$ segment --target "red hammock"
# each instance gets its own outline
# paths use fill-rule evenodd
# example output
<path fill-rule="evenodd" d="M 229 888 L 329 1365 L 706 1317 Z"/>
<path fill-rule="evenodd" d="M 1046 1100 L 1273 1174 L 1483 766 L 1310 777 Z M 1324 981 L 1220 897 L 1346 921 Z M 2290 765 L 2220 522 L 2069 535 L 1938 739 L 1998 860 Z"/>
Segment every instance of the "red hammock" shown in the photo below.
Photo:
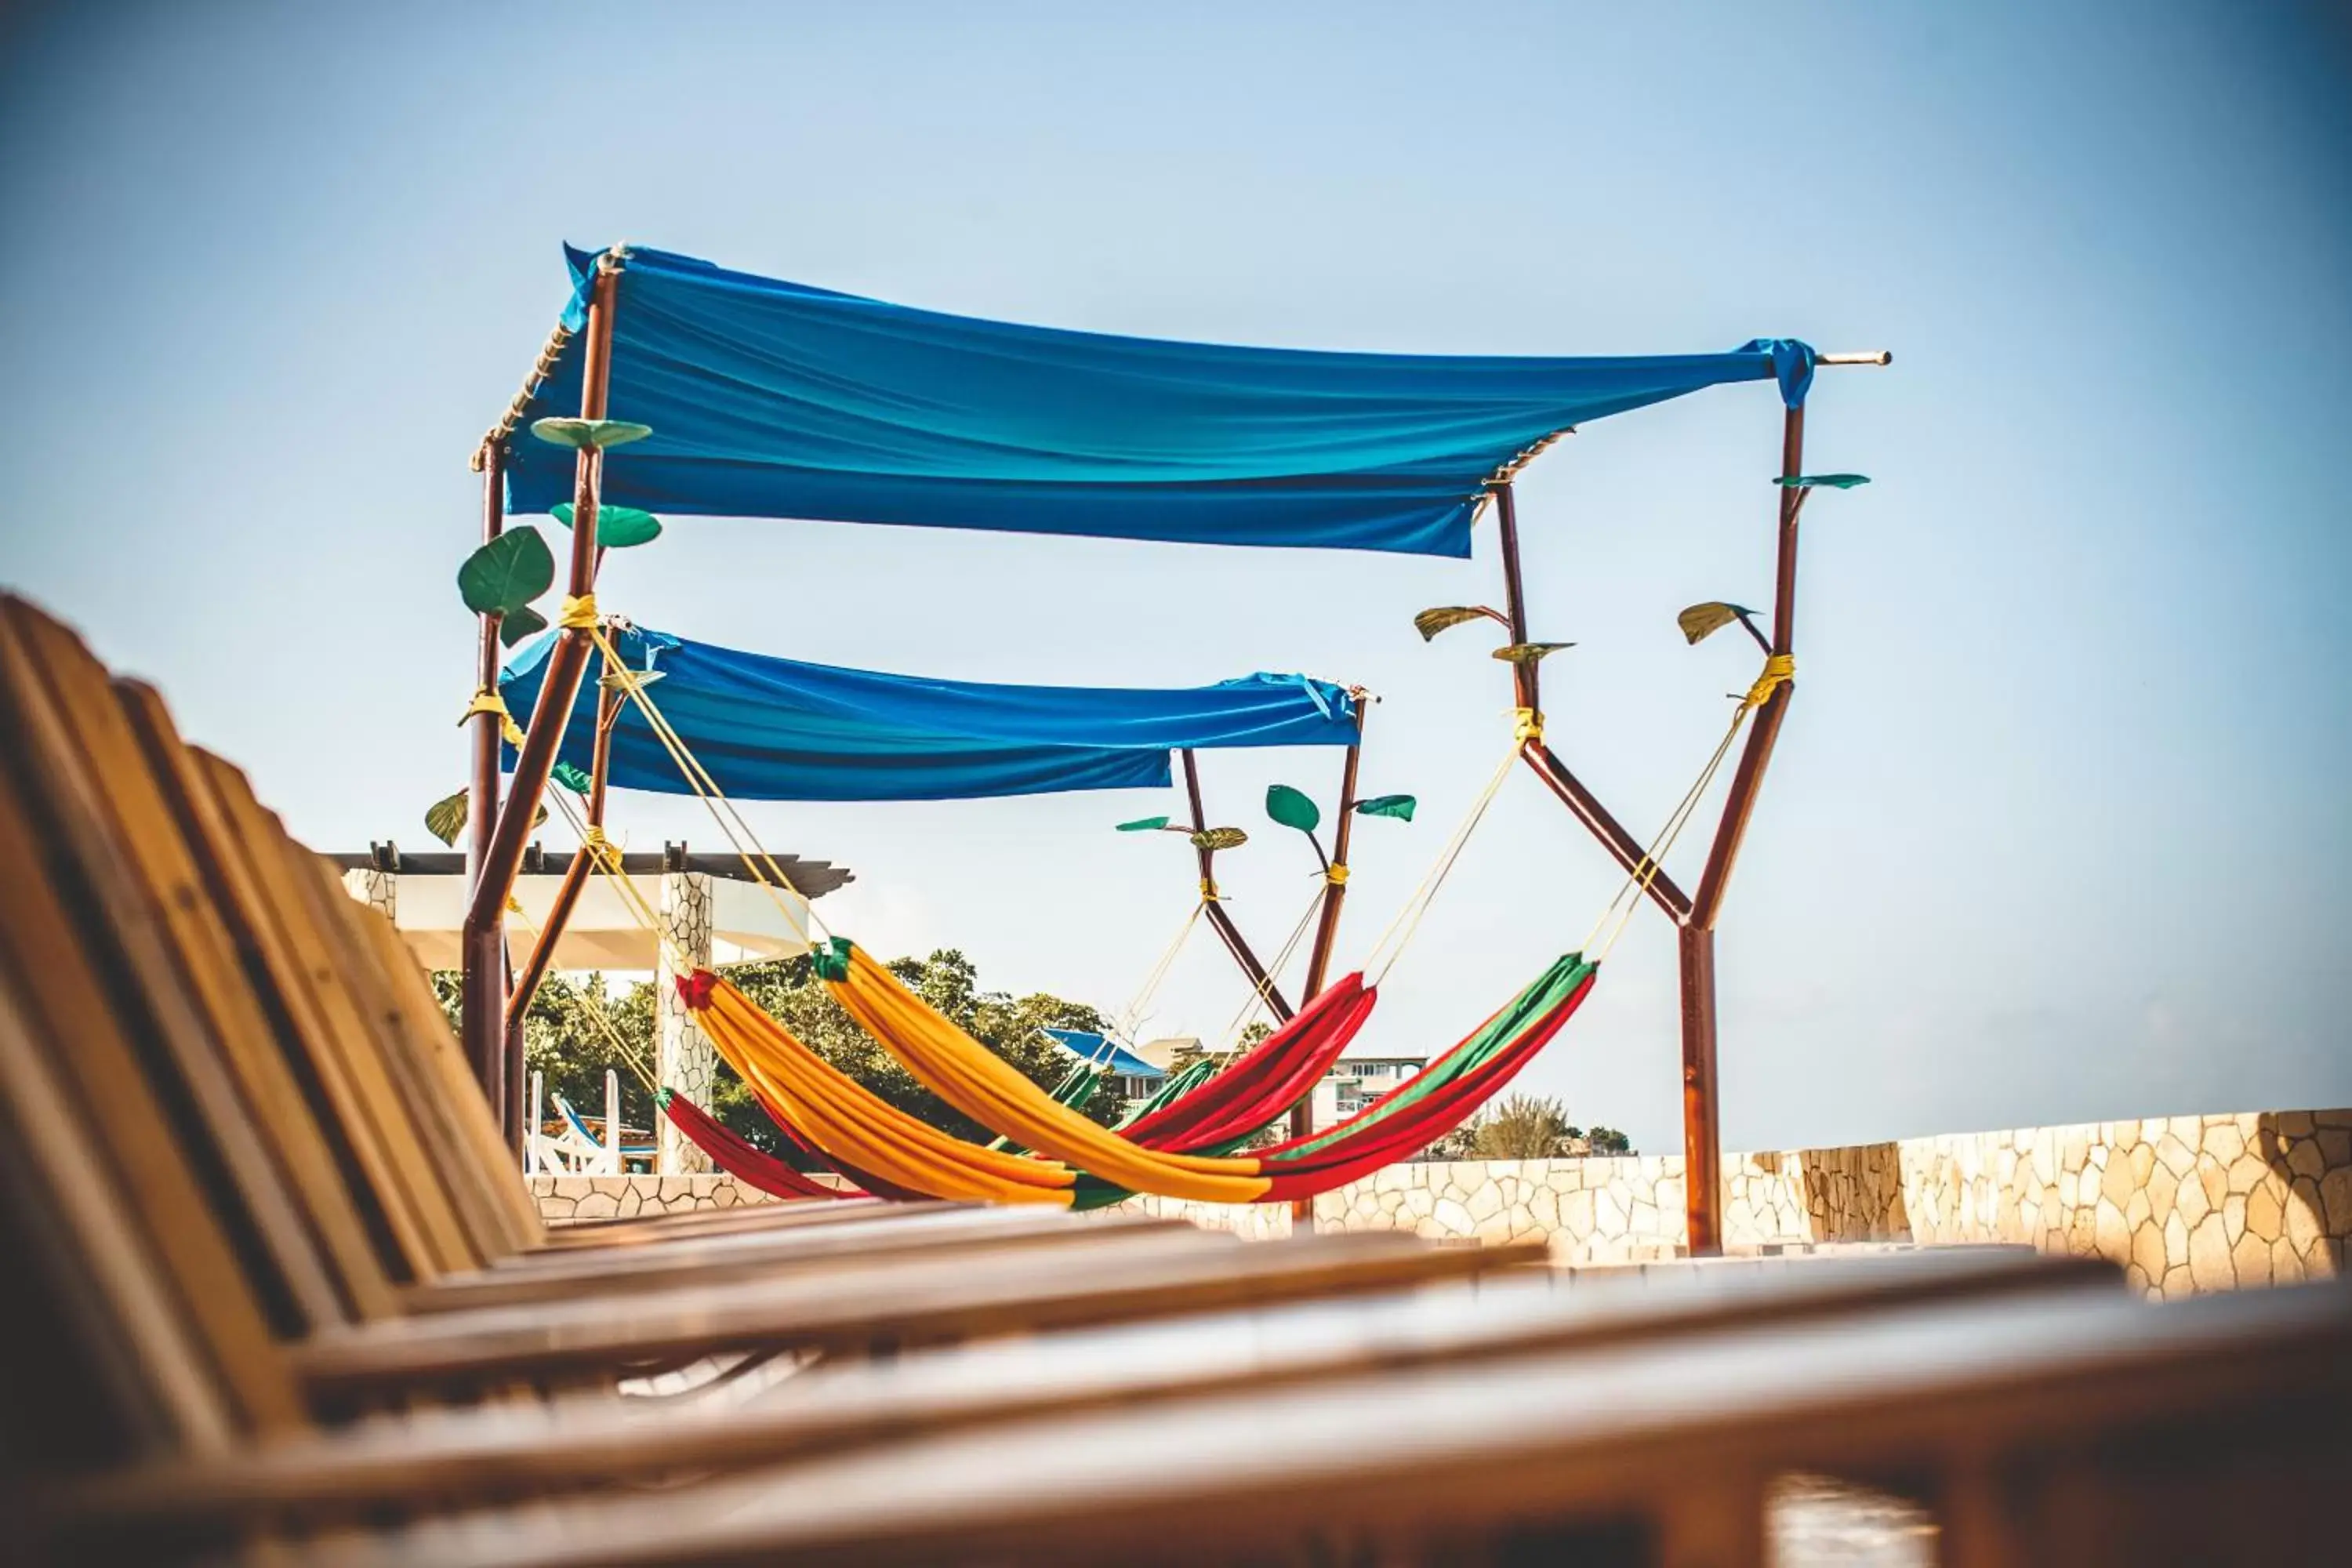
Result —
<path fill-rule="evenodd" d="M 1377 1001 L 1377 990 L 1365 984 L 1360 973 L 1351 973 L 1326 987 L 1296 1016 L 1235 1062 L 1189 1093 L 1120 1131 L 1129 1141 L 1155 1151 L 1198 1150 L 1249 1134 L 1266 1125 L 1310 1093 L 1361 1028 Z"/>
<path fill-rule="evenodd" d="M 839 1188 L 814 1180 L 786 1162 L 755 1148 L 683 1095 L 673 1090 L 661 1095 L 662 1109 L 680 1131 L 706 1152 L 719 1169 L 755 1189 L 783 1199 L 814 1198 L 834 1199 L 874 1195 L 871 1192 Z"/>

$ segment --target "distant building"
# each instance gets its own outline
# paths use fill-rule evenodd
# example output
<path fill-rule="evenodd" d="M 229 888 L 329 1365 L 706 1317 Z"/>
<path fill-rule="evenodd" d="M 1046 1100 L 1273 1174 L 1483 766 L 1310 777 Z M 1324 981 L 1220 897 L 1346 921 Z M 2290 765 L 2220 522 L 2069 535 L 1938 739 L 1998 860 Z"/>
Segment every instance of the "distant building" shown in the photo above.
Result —
<path fill-rule="evenodd" d="M 1312 1126 L 1318 1131 L 1349 1119 L 1391 1092 L 1427 1065 L 1426 1057 L 1350 1056 L 1336 1063 L 1312 1094 L 1310 1113 Z"/>
<path fill-rule="evenodd" d="M 1142 1100 L 1158 1091 L 1168 1077 L 1167 1068 L 1093 1032 L 1047 1027 L 1045 1034 L 1072 1058 L 1093 1063 L 1107 1069 L 1111 1084 L 1128 1100 Z"/>

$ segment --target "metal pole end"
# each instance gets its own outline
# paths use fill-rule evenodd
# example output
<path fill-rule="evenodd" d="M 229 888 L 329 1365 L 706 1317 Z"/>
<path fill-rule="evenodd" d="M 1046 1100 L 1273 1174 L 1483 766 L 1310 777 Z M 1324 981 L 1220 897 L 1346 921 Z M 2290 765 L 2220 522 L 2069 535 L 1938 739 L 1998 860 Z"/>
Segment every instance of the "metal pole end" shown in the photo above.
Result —
<path fill-rule="evenodd" d="M 1892 363 L 1892 351 L 1880 350 L 1824 353 L 1818 354 L 1815 361 L 1816 366 L 1862 366 L 1885 367 Z"/>

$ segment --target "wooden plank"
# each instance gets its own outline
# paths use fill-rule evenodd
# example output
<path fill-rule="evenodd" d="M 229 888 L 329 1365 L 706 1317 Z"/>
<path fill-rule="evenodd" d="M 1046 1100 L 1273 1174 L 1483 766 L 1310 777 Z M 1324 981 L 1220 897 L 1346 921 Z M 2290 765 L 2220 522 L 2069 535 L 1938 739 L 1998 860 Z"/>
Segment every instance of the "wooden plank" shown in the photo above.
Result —
<path fill-rule="evenodd" d="M 1573 1349 L 1591 1352 L 1729 1330 L 1768 1333 L 1776 1324 L 1881 1310 L 1927 1301 L 1990 1303 L 2022 1291 L 2120 1289 L 2112 1268 L 1991 1249 L 1675 1272 L 1570 1289 L 1547 1272 L 1390 1295 L 1306 1301 L 908 1352 L 891 1359 L 817 1365 L 750 1406 L 632 1411 L 625 1402 L 592 1400 L 362 1427 L 313 1440 L 100 1479 L 68 1499 L 68 1513 L 162 1521 L 301 1509 L 308 1518 L 340 1516 L 419 1498 L 451 1500 L 593 1489 L 657 1473 L 734 1470 L 1046 1413 L 1139 1408 L 1154 1401 L 1239 1391 L 1266 1394 L 1301 1384 Z"/>
<path fill-rule="evenodd" d="M 1435 1249 L 1402 1237 L 1357 1234 L 1278 1247 L 1242 1245 L 1203 1250 L 1187 1237 L 1143 1229 L 1114 1234 L 1086 1248 L 1053 1249 L 1035 1260 L 1008 1250 L 980 1264 L 962 1257 L 888 1260 L 834 1272 L 645 1297 L 620 1313 L 604 1301 L 554 1303 L 411 1319 L 320 1335 L 294 1352 L 298 1374 L 313 1389 L 335 1396 L 429 1381 L 610 1363 L 625 1357 L 683 1356 L 748 1348 L 863 1349 L 872 1345 L 928 1343 L 1236 1306 L 1256 1301 L 1389 1289 L 1531 1263 L 1544 1257 L 1541 1245 Z"/>
<path fill-rule="evenodd" d="M 68 1089 L 52 1107 L 33 1106 L 33 1112 L 59 1118 L 105 1154 L 108 1187 L 139 1195 L 131 1215 L 207 1352 L 211 1370 L 248 1429 L 272 1429 L 299 1424 L 299 1405 L 273 1345 L 268 1308 L 247 1282 L 243 1263 L 210 1210 L 200 1174 L 187 1164 L 130 1030 L 155 1028 L 128 971 L 100 977 L 57 879 L 61 872 L 79 877 L 85 832 L 29 817 L 17 780 L 36 759 L 16 700 L 24 689 L 21 648 L 0 618 L 0 864 L 9 867 L 8 896 L 0 899 L 0 946 L 16 978 L 34 1039 L 73 1043 L 47 1054 Z M 112 928 L 127 939 L 140 935 L 128 915 Z"/>
<path fill-rule="evenodd" d="M 2000 1303 L 1927 1304 L 1850 1318 L 1395 1374 L 1262 1395 L 1232 1393 L 1130 1410 L 990 1424 L 642 1499 L 593 1500 L 433 1521 L 320 1562 L 560 1568 L 765 1563 L 887 1564 L 1004 1560 L 1034 1564 L 1224 1561 L 1475 1562 L 1496 1540 L 1570 1541 L 1576 1529 L 1642 1519 L 1654 1544 L 1694 1477 L 1757 1466 L 1864 1476 L 1894 1468 L 1933 1476 L 1949 1454 L 2002 1452 L 2042 1464 L 2059 1489 L 2098 1468 L 2141 1511 L 2163 1509 L 2164 1487 L 2128 1487 L 2130 1457 L 2102 1458 L 2121 1438 L 2216 1429 L 2263 1444 L 2276 1498 L 2333 1490 L 2352 1468 L 2352 1434 L 2340 1418 L 2352 1389 L 2352 1291 L 2310 1286 L 2150 1307 L 2107 1290 L 2039 1293 Z M 2332 1533 L 2257 1541 L 2260 1561 L 2309 1561 L 2339 1542 Z M 2089 1566 L 2121 1560 L 2082 1541 Z"/>

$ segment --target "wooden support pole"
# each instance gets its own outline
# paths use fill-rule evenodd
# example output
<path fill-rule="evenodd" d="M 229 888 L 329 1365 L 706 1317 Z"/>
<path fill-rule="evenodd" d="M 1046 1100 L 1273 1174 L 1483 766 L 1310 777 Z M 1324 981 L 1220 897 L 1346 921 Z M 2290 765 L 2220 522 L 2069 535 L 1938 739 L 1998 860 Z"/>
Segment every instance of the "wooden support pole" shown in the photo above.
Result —
<path fill-rule="evenodd" d="M 1688 1239 L 1693 1256 L 1715 1255 L 1721 1250 L 1719 1100 L 1714 934 L 1728 883 L 1795 687 L 1792 679 L 1780 684 L 1753 719 L 1681 938 L 1682 1038 Z M 1786 485 L 1780 490 L 1772 652 L 1792 656 L 1799 521 L 1806 491 Z M 1784 479 L 1801 474 L 1804 419 L 1802 407 L 1785 411 L 1781 468 Z"/>
<path fill-rule="evenodd" d="M 1204 914 L 1254 987 L 1259 991 L 1278 1020 L 1287 1023 L 1294 1012 L 1218 899 L 1213 871 L 1214 850 L 1196 847 L 1202 896 L 1204 901 Z M 1206 826 L 1196 760 L 1193 751 L 1186 747 L 1181 752 L 1194 833 L 1202 832 Z"/>
<path fill-rule="evenodd" d="M 508 998 L 508 1012 L 517 1020 L 529 1009 L 537 990 L 552 968 L 554 952 L 581 896 L 596 870 L 593 855 L 584 847 L 573 857 L 529 956 Z M 607 775 L 613 731 L 624 700 L 619 692 L 601 690 L 592 760 L 591 787 L 586 805 L 586 821 L 590 826 L 602 828 L 604 817 Z"/>
<path fill-rule="evenodd" d="M 1309 1002 L 1325 988 L 1347 889 L 1348 859 L 1357 796 L 1362 731 L 1370 709 L 1368 697 L 1360 689 L 1354 693 L 1360 738 L 1346 752 L 1330 859 L 1304 985 L 1304 999 Z M 1287 1131 L 1294 1140 L 1312 1134 L 1312 1089 L 1291 1109 Z M 1310 1197 L 1292 1201 L 1294 1232 L 1303 1224 L 1312 1230 L 1315 1201 Z"/>
<path fill-rule="evenodd" d="M 1523 645 L 1530 641 L 1522 576 L 1514 488 L 1507 479 L 1494 487 L 1498 520 L 1498 536 L 1506 586 L 1506 611 L 1512 645 Z M 1535 662 L 1514 662 L 1512 666 L 1516 707 L 1540 712 L 1539 679 Z"/>
<path fill-rule="evenodd" d="M 498 943 L 503 912 L 593 646 L 592 634 L 583 627 L 565 627 L 551 651 L 514 773 L 469 892 L 463 942 Z M 581 417 L 604 418 L 617 273 L 609 258 L 600 262 L 591 298 L 584 336 Z M 566 594 L 575 599 L 593 595 L 598 556 L 596 518 L 603 459 L 601 449 L 583 447 L 576 458 L 571 562 Z M 503 1078 L 507 1053 L 503 1017 L 504 978 L 477 965 L 473 989 L 486 999 L 464 1010 L 468 1058 L 488 1066 L 492 1079 Z M 520 1124 L 520 1116 L 509 1109 L 501 1118 L 510 1129 Z M 491 1098 L 494 1108 L 506 1105 L 504 1086 Z M 495 990 L 499 1005 L 487 998 Z"/>
<path fill-rule="evenodd" d="M 502 1048 L 506 962 L 502 903 L 491 921 L 465 929 L 460 942 L 461 1026 L 470 1064 L 494 1114 L 503 1126 L 509 1120 L 509 1102 L 519 1099 L 518 1087 L 505 1080 Z M 499 806 L 500 723 L 496 713 L 475 713 L 467 723 L 470 762 L 467 826 L 466 872 L 469 898 L 486 861 Z M 482 538 L 487 544 L 503 531 L 505 448 L 491 442 L 482 449 Z M 477 686 L 495 689 L 500 662 L 499 616 L 478 616 Z"/>
<path fill-rule="evenodd" d="M 1651 877 L 1644 890 L 1677 926 L 1686 1217 L 1690 1252 L 1704 1257 L 1721 1252 L 1721 1167 L 1715 933 L 1723 901 L 1793 689 L 1793 679 L 1780 683 L 1753 719 L 1697 889 L 1687 896 L 1661 868 Z M 1644 863 L 1645 846 L 1633 837 L 1539 738 L 1521 747 L 1526 763 L 1631 875 Z M 1768 653 L 1792 656 L 1799 521 L 1808 492 L 1792 485 L 1780 490 L 1773 623 Z M 1528 640 L 1515 508 L 1510 485 L 1495 486 L 1507 613 L 1513 642 Z M 1785 410 L 1780 475 L 1792 479 L 1802 473 L 1803 409 Z M 1538 706 L 1533 665 L 1515 666 L 1515 692 L 1520 707 Z M 1817 364 L 1884 365 L 1892 354 L 1874 353 L 1820 356 Z"/>

